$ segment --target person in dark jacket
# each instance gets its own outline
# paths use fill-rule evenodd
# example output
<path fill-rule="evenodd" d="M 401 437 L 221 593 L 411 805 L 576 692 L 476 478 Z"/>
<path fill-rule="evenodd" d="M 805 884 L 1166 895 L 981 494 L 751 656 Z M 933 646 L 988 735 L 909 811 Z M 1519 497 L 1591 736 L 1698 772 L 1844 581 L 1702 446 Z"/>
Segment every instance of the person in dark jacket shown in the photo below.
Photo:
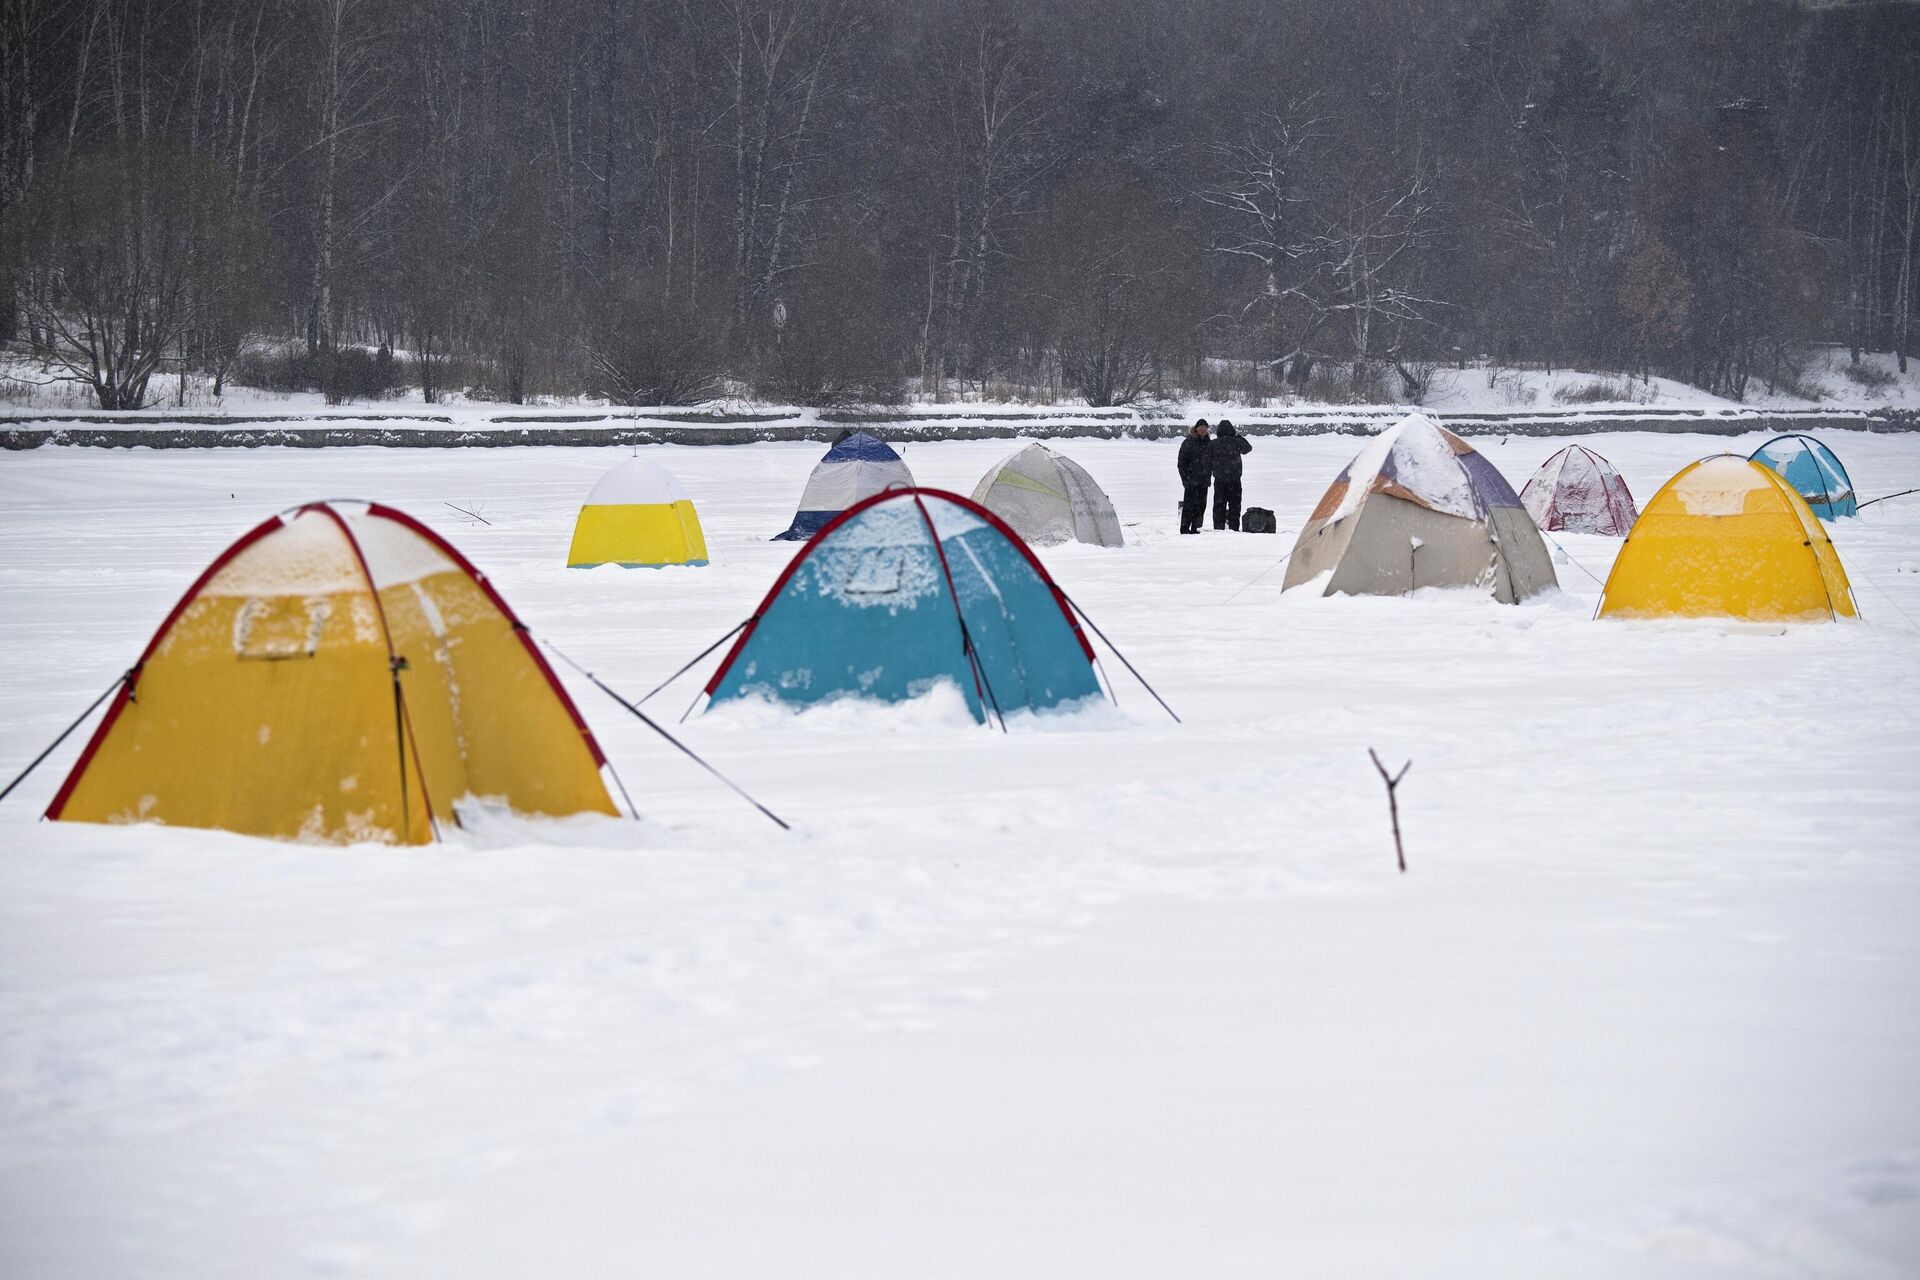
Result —
<path fill-rule="evenodd" d="M 1243 456 L 1251 451 L 1251 443 L 1238 433 L 1230 421 L 1222 420 L 1217 435 L 1208 445 L 1208 458 L 1214 490 L 1213 513 L 1213 526 L 1216 530 L 1227 529 L 1240 531 Z"/>
<path fill-rule="evenodd" d="M 1183 489 L 1180 534 L 1196 534 L 1200 532 L 1211 474 L 1209 424 L 1203 418 L 1191 428 L 1179 451 L 1177 467 Z"/>

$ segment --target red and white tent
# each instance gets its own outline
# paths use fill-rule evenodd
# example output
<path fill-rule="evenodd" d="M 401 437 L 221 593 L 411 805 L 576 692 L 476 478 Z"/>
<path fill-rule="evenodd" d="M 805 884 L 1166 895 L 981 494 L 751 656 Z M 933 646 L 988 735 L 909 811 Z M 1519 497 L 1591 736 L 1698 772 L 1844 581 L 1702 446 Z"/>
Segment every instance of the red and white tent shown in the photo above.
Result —
<path fill-rule="evenodd" d="M 1581 445 L 1570 445 L 1551 456 L 1528 481 L 1520 497 L 1539 529 L 1626 537 L 1639 515 L 1626 483 L 1611 462 Z"/>

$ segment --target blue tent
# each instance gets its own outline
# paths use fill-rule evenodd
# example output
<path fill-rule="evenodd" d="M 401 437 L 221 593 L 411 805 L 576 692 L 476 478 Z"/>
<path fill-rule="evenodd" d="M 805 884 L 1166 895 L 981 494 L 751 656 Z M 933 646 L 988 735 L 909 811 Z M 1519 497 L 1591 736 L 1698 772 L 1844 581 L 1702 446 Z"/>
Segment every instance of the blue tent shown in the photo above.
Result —
<path fill-rule="evenodd" d="M 1818 440 L 1806 435 L 1789 434 L 1768 441 L 1751 455 L 1751 460 L 1759 462 L 1780 474 L 1807 502 L 1817 516 L 1825 520 L 1857 514 L 1857 498 L 1847 472 L 1835 454 Z"/>
<path fill-rule="evenodd" d="M 915 481 L 903 460 L 890 446 L 866 432 L 851 432 L 835 443 L 814 468 L 803 491 L 798 510 L 788 529 L 773 539 L 803 541 L 815 535 L 829 520 L 866 498 L 892 488 L 911 488 Z"/>
<path fill-rule="evenodd" d="M 923 694 L 944 680 L 957 686 L 977 721 L 1025 708 L 1044 709 L 1100 694 L 1091 647 L 1045 569 L 1014 532 L 988 510 L 955 494 L 928 488 L 879 493 L 834 518 L 798 553 L 771 590 L 706 688 L 713 701 L 757 695 L 801 706 L 852 695 L 894 703 Z"/>

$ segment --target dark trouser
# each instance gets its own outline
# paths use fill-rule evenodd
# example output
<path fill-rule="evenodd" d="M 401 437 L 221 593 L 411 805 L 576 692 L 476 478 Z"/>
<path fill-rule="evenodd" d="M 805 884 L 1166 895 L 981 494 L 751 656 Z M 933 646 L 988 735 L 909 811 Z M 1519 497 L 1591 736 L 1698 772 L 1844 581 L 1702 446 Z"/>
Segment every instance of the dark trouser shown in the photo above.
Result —
<path fill-rule="evenodd" d="M 1237 479 L 1217 479 L 1214 484 L 1213 525 L 1216 530 L 1225 529 L 1240 530 L 1242 483 Z"/>
<path fill-rule="evenodd" d="M 1208 484 L 1204 481 L 1196 485 L 1191 484 L 1184 486 L 1180 533 L 1192 533 L 1200 531 L 1207 501 Z"/>

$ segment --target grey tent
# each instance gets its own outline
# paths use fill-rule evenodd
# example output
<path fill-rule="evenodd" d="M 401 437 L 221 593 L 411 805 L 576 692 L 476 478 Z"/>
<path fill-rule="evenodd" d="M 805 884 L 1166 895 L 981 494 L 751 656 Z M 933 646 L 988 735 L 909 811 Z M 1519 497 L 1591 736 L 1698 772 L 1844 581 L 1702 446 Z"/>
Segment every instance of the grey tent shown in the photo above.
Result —
<path fill-rule="evenodd" d="M 1506 479 L 1465 441 L 1416 412 L 1373 439 L 1336 478 L 1301 531 L 1289 561 L 1284 585 L 1287 589 L 1327 574 L 1325 594 L 1402 594 L 1427 586 L 1476 586 L 1486 588 L 1502 603 L 1512 603 L 1558 584 L 1538 529 Z"/>
<path fill-rule="evenodd" d="M 1101 546 L 1120 547 L 1124 541 L 1117 515 L 1105 492 L 1080 465 L 1037 442 L 1011 454 L 989 470 L 974 489 L 971 499 L 1000 517 L 1029 543 L 1042 544 L 1076 540 Z"/>

